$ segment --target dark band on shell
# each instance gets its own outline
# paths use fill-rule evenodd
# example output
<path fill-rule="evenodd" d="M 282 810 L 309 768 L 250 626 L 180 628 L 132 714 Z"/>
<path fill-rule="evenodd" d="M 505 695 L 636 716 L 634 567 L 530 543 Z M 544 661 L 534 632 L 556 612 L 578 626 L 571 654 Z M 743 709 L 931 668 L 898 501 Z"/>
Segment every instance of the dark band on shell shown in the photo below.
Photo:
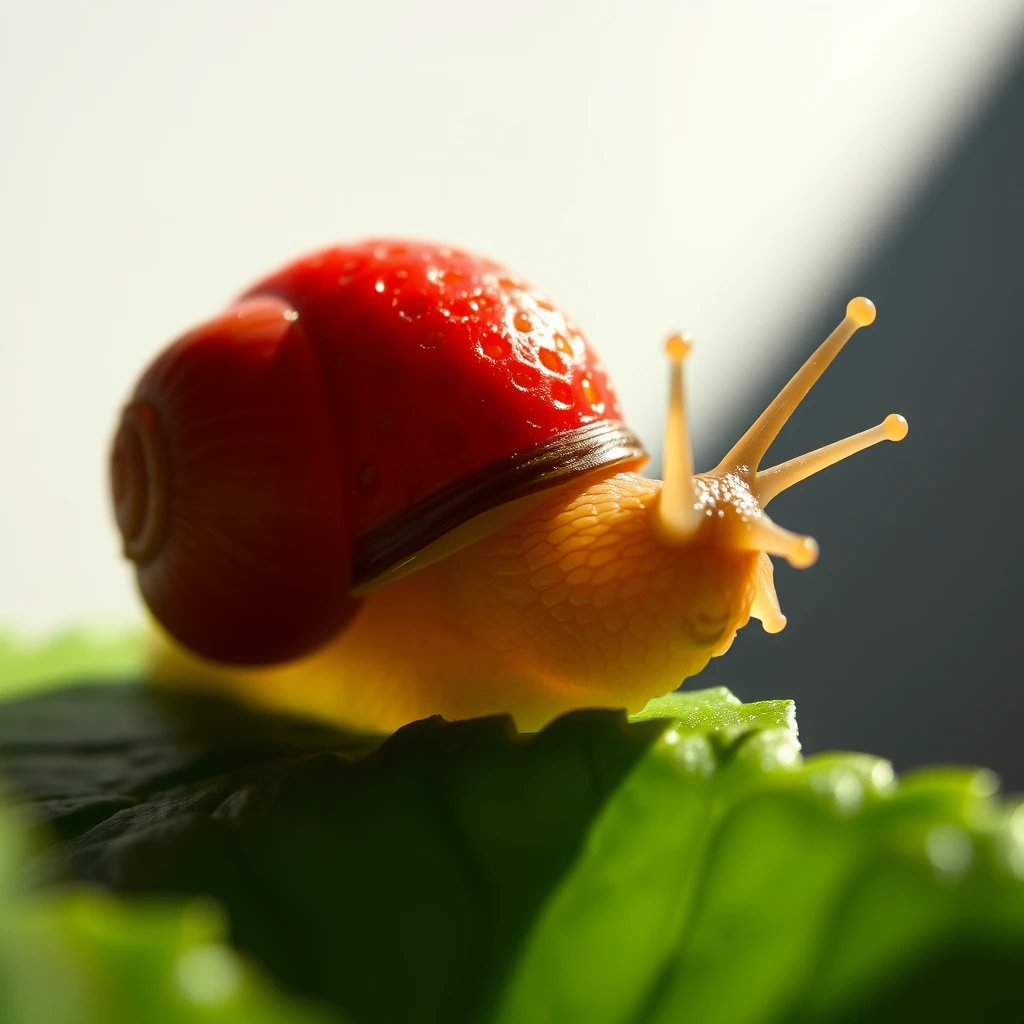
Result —
<path fill-rule="evenodd" d="M 504 504 L 551 488 L 597 470 L 630 465 L 637 468 L 649 458 L 639 438 L 622 423 L 604 421 L 590 424 L 555 437 L 528 450 L 486 467 L 456 481 L 374 527 L 354 541 L 350 590 L 356 591 L 417 553 L 452 530 L 478 515 Z"/>

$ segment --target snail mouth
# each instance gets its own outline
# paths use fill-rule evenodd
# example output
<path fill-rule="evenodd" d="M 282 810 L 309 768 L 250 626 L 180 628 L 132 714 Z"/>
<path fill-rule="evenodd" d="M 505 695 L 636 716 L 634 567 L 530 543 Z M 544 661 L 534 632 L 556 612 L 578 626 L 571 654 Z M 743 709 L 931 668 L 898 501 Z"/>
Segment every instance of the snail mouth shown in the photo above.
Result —
<path fill-rule="evenodd" d="M 166 528 L 168 480 L 166 448 L 159 422 L 151 406 L 143 402 L 135 402 L 126 407 L 111 451 L 110 473 L 115 518 L 122 537 L 125 556 L 139 564 L 150 561 L 160 549 Z"/>
<path fill-rule="evenodd" d="M 723 638 L 727 631 L 731 620 L 731 615 L 727 612 L 721 616 L 710 616 L 700 613 L 684 622 L 683 627 L 684 633 L 699 646 L 713 647 Z"/>

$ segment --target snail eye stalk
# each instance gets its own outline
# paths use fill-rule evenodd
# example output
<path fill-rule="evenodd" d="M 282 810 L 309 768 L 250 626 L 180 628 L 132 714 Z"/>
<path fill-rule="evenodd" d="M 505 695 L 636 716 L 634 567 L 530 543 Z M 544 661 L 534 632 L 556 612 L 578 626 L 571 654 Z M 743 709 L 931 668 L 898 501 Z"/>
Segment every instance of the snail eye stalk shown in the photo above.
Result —
<path fill-rule="evenodd" d="M 837 462 L 885 440 L 900 441 L 908 434 L 908 424 L 904 417 L 897 414 L 890 414 L 878 425 L 816 450 L 765 470 L 756 472 L 756 495 L 762 509 L 780 493 Z"/>
<path fill-rule="evenodd" d="M 860 296 L 847 304 L 846 316 L 790 380 L 755 422 L 732 448 L 716 469 L 716 473 L 745 470 L 752 483 L 761 460 L 796 408 L 856 331 L 873 323 L 876 314 L 874 304 L 869 300 Z"/>
<path fill-rule="evenodd" d="M 845 317 L 787 384 L 721 462 L 715 473 L 733 472 L 745 475 L 762 510 L 778 494 L 833 464 L 884 440 L 901 441 L 908 433 L 907 421 L 899 414 L 891 414 L 881 423 L 874 427 L 763 471 L 758 468 L 762 458 L 796 408 L 856 331 L 873 323 L 876 314 L 873 302 L 860 296 L 848 303 Z M 812 564 L 814 559 L 800 556 L 795 560 L 787 555 L 792 565 Z"/>
<path fill-rule="evenodd" d="M 700 526 L 703 519 L 694 482 L 694 463 L 692 442 L 686 410 L 683 374 L 683 363 L 693 347 L 689 336 L 676 334 L 669 338 L 665 346 L 670 362 L 670 392 L 663 455 L 663 484 L 658 504 L 657 520 L 662 534 L 674 543 L 683 543 L 694 535 Z"/>

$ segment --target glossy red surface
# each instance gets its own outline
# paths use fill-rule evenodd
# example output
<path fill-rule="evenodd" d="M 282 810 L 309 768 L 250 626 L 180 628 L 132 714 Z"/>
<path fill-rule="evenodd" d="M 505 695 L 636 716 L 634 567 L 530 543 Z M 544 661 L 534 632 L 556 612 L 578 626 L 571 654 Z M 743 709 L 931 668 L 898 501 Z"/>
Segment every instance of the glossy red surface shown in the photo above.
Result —
<path fill-rule="evenodd" d="M 152 498 L 140 513 L 137 500 L 118 519 L 124 533 L 141 532 L 141 519 L 158 516 L 158 532 L 137 566 L 139 585 L 147 604 L 171 635 L 199 654 L 219 661 L 247 664 L 271 663 L 295 657 L 324 643 L 341 628 L 359 604 L 347 594 L 350 554 L 345 503 L 337 474 L 333 440 L 320 387 L 319 372 L 291 308 L 280 299 L 262 298 L 237 304 L 229 312 L 193 330 L 161 354 L 140 381 L 114 444 L 115 501 L 133 486 L 134 474 L 145 473 Z M 138 409 L 157 424 L 158 436 L 148 440 L 163 455 L 147 466 L 118 454 L 133 451 Z M 154 474 L 165 479 L 153 487 Z"/>
<path fill-rule="evenodd" d="M 601 420 L 620 421 L 622 413 L 603 367 L 578 328 L 541 293 L 497 263 L 446 246 L 401 241 L 374 240 L 333 248 L 302 258 L 254 286 L 246 295 L 279 295 L 295 308 L 318 365 L 318 380 L 331 419 L 353 537 L 473 471 L 499 462 L 571 429 Z"/>

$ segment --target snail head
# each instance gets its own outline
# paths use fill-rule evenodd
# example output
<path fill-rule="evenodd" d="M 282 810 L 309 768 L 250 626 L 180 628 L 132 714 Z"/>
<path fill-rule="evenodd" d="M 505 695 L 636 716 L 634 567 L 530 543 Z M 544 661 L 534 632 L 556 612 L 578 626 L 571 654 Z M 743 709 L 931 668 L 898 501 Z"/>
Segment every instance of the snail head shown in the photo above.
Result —
<path fill-rule="evenodd" d="M 794 567 L 805 568 L 815 564 L 819 547 L 812 537 L 793 533 L 774 522 L 764 510 L 778 494 L 831 465 L 883 440 L 903 440 L 908 430 L 906 419 L 892 413 L 876 426 L 786 462 L 761 470 L 762 458 L 800 402 L 857 329 L 872 324 L 876 311 L 870 300 L 859 296 L 848 303 L 845 317 L 715 468 L 699 475 L 694 472 L 692 446 L 685 405 L 683 366 L 692 346 L 688 336 L 676 335 L 667 340 L 666 349 L 671 364 L 670 393 L 664 448 L 664 483 L 654 510 L 657 532 L 671 545 L 699 545 L 735 551 L 749 551 L 784 557 Z M 772 583 L 770 563 L 763 557 L 756 574 L 753 613 L 770 633 L 780 631 L 785 624 Z"/>

